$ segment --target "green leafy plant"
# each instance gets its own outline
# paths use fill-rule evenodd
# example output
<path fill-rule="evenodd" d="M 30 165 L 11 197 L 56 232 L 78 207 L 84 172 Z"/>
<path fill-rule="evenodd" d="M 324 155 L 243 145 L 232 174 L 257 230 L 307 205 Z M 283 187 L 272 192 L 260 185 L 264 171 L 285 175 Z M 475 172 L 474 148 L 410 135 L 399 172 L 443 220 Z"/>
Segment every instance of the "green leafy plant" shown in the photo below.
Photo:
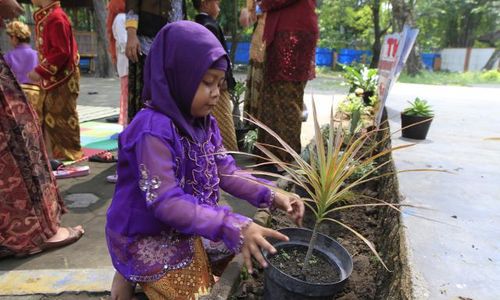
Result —
<path fill-rule="evenodd" d="M 350 66 L 348 65 L 341 65 L 344 71 L 343 76 L 347 83 L 350 87 L 350 92 L 354 92 L 357 88 L 361 88 L 363 91 L 363 93 L 375 94 L 377 90 L 378 76 L 378 69 L 371 69 L 362 64 L 355 64 Z"/>
<path fill-rule="evenodd" d="M 236 81 L 236 83 L 233 91 L 231 91 L 230 96 L 231 101 L 233 106 L 233 110 L 232 112 L 235 128 L 241 128 L 243 127 L 243 123 L 241 119 L 242 114 L 240 108 L 240 106 L 243 102 L 242 96 L 246 89 L 246 87 L 244 81 Z"/>
<path fill-rule="evenodd" d="M 354 135 L 359 129 L 362 124 L 362 115 L 367 113 L 367 109 L 361 96 L 359 96 L 355 93 L 350 93 L 343 102 L 339 103 L 339 111 L 343 112 L 348 115 L 349 115 L 350 119 L 350 127 L 349 131 L 351 135 Z"/>
<path fill-rule="evenodd" d="M 383 147 L 379 152 L 373 151 L 391 136 L 386 133 L 381 140 L 374 142 L 373 136 L 377 134 L 379 130 L 368 131 L 358 135 L 352 136 L 345 134 L 341 123 L 334 121 L 332 108 L 329 127 L 328 137 L 325 139 L 318 123 L 316 107 L 313 100 L 313 116 L 315 132 L 313 141 L 314 145 L 312 152 L 306 160 L 292 148 L 277 134 L 264 124 L 252 117 L 246 120 L 253 123 L 270 134 L 279 142 L 280 146 L 273 146 L 256 142 L 255 146 L 266 156 L 260 156 L 253 154 L 246 154 L 266 161 L 252 167 L 268 164 L 273 164 L 279 166 L 285 171 L 284 175 L 255 170 L 243 171 L 256 175 L 265 175 L 290 182 L 305 191 L 307 195 L 303 198 L 305 205 L 309 207 L 315 218 L 312 236 L 304 262 L 303 270 L 309 268 L 310 261 L 318 234 L 318 226 L 325 221 L 329 221 L 344 227 L 366 243 L 382 264 L 387 268 L 372 243 L 366 238 L 354 229 L 338 220 L 330 217 L 332 212 L 347 210 L 360 207 L 375 206 L 388 206 L 399 211 L 398 205 L 388 203 L 382 200 L 364 195 L 358 197 L 370 200 L 374 203 L 362 204 L 345 203 L 347 196 L 357 187 L 367 182 L 396 173 L 397 172 L 373 175 L 392 161 L 388 160 L 378 163 L 373 167 L 373 163 L 378 159 L 394 151 L 409 147 L 414 144 L 401 145 L 390 148 Z M 290 154 L 294 160 L 290 163 L 283 161 L 270 151 L 270 148 L 277 148 Z M 355 174 L 360 177 L 351 181 L 348 179 Z M 269 185 L 273 190 L 278 188 Z M 416 171 L 423 171 L 427 169 L 415 170 Z M 410 170 L 398 171 L 405 172 Z"/>
<path fill-rule="evenodd" d="M 426 100 L 423 100 L 417 97 L 413 102 L 409 101 L 410 105 L 411 106 L 403 110 L 403 114 L 410 116 L 428 117 L 432 117 L 434 115 L 430 105 L 428 104 Z"/>
<path fill-rule="evenodd" d="M 243 140 L 244 148 L 245 148 L 247 152 L 252 152 L 253 150 L 258 137 L 258 130 L 256 129 L 254 130 L 249 130 L 245 136 Z"/>

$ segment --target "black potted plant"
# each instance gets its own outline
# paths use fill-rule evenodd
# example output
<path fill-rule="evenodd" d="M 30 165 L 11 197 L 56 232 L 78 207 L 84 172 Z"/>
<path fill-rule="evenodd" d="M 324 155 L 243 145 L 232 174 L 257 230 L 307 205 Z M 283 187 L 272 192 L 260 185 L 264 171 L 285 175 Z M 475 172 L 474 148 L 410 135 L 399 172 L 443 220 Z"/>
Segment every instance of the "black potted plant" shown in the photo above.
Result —
<path fill-rule="evenodd" d="M 374 174 L 389 162 L 382 163 L 373 168 L 369 168 L 358 178 L 353 179 L 353 174 L 370 165 L 379 158 L 395 150 L 404 148 L 411 145 L 403 145 L 379 151 L 373 151 L 380 142 L 367 145 L 373 141 L 372 136 L 377 134 L 376 130 L 354 135 L 346 135 L 341 123 L 333 121 L 333 108 L 330 118 L 330 129 L 326 139 L 322 134 L 317 118 L 316 108 L 313 101 L 313 119 L 315 127 L 314 145 L 307 160 L 296 152 L 272 130 L 254 118 L 249 118 L 251 122 L 275 137 L 281 146 L 280 149 L 289 153 L 293 157 L 294 163 L 286 163 L 274 155 L 267 146 L 256 142 L 255 146 L 265 155 L 258 157 L 267 164 L 275 164 L 284 169 L 286 175 L 253 170 L 249 172 L 255 175 L 264 175 L 288 181 L 305 191 L 305 196 L 301 197 L 315 218 L 312 230 L 304 228 L 281 229 L 289 238 L 289 242 L 271 241 L 277 250 L 277 254 L 263 253 L 269 265 L 265 270 L 265 278 L 264 299 L 270 300 L 319 299 L 331 299 L 342 287 L 350 275 L 353 267 L 351 255 L 335 239 L 318 233 L 319 225 L 325 221 L 332 222 L 348 230 L 365 242 L 381 262 L 385 266 L 372 243 L 355 230 L 331 216 L 353 208 L 372 206 L 389 205 L 381 200 L 366 204 L 353 204 L 346 201 L 356 187 L 387 174 Z"/>
<path fill-rule="evenodd" d="M 424 140 L 426 137 L 432 121 L 434 116 L 433 112 L 430 105 L 428 104 L 426 100 L 423 100 L 417 97 L 413 102 L 409 102 L 411 105 L 402 111 L 401 115 L 402 137 L 420 140 Z"/>

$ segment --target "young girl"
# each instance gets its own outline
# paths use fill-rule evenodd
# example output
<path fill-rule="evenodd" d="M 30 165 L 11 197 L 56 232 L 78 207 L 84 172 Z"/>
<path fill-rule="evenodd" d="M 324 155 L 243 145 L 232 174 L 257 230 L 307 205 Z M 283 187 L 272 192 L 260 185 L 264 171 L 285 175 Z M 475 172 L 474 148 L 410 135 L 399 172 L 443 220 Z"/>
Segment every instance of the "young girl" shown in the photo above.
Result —
<path fill-rule="evenodd" d="M 259 207 L 273 206 L 287 211 L 299 224 L 303 215 L 304 207 L 301 201 L 273 191 L 265 186 L 237 176 L 231 176 L 238 170 L 232 157 L 223 153 L 224 149 L 217 123 L 210 113 L 218 101 L 228 63 L 228 57 L 219 42 L 212 33 L 202 26 L 188 21 L 180 21 L 165 26 L 157 35 L 152 45 L 145 65 L 143 98 L 147 101 L 147 108 L 140 111 L 119 138 L 118 180 L 113 200 L 107 214 L 106 232 L 109 250 L 114 266 L 120 274 L 113 284 L 112 297 L 126 299 L 130 297 L 120 277 L 140 284 L 150 299 L 193 299 L 208 292 L 213 282 L 207 257 L 202 245 L 201 236 L 215 241 L 222 240 L 232 252 L 242 252 L 248 271 L 252 272 L 251 255 L 265 268 L 266 264 L 261 254 L 260 247 L 274 253 L 274 248 L 266 241 L 265 237 L 287 240 L 286 236 L 253 223 L 250 219 L 231 212 L 229 208 L 218 206 L 220 188 Z"/>
<path fill-rule="evenodd" d="M 23 84 L 27 83 L 31 83 L 27 75 L 38 63 L 37 52 L 31 48 L 30 44 L 31 36 L 31 31 L 27 25 L 19 21 L 14 21 L 6 25 L 6 31 L 10 38 L 10 41 L 13 49 L 6 54 L 4 58 L 7 63 L 16 77 L 19 83 Z"/>

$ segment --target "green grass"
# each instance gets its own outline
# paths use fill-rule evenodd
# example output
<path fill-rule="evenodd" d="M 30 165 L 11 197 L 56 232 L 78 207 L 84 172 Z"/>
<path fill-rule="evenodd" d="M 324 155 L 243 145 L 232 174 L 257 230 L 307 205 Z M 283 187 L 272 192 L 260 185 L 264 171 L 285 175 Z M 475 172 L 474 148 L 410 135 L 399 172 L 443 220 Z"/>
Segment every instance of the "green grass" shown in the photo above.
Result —
<path fill-rule="evenodd" d="M 500 84 L 500 72 L 495 70 L 483 72 L 466 72 L 462 73 L 452 72 L 436 72 L 422 71 L 419 75 L 412 77 L 405 73 L 401 74 L 398 80 L 399 82 L 408 83 L 440 85 L 453 85 L 468 86 L 478 84 Z"/>

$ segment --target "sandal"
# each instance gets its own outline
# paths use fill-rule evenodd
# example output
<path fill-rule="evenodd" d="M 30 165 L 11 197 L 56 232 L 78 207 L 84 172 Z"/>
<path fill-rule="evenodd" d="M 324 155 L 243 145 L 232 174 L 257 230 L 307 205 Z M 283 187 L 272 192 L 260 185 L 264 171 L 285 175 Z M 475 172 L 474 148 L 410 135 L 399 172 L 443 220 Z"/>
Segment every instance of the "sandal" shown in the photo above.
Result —
<path fill-rule="evenodd" d="M 113 155 L 113 154 L 109 152 L 104 152 L 106 153 L 98 154 L 94 155 L 89 158 L 89 161 L 93 162 L 108 163 L 112 163 L 117 162 L 117 160 Z"/>
<path fill-rule="evenodd" d="M 28 252 L 16 253 L 11 256 L 18 258 L 23 258 L 37 254 L 47 250 L 54 249 L 66 246 L 71 244 L 77 241 L 82 237 L 84 233 L 71 227 L 66 227 L 69 234 L 67 238 L 63 240 L 55 242 L 47 242 L 37 247 L 32 249 Z"/>
<path fill-rule="evenodd" d="M 71 227 L 66 227 L 67 231 L 68 230 L 69 234 L 67 238 L 63 240 L 55 242 L 46 242 L 40 246 L 38 248 L 42 251 L 63 247 L 71 244 L 76 242 L 77 241 L 83 236 L 84 232 L 75 229 Z M 29 253 L 32 254 L 34 253 Z"/>

